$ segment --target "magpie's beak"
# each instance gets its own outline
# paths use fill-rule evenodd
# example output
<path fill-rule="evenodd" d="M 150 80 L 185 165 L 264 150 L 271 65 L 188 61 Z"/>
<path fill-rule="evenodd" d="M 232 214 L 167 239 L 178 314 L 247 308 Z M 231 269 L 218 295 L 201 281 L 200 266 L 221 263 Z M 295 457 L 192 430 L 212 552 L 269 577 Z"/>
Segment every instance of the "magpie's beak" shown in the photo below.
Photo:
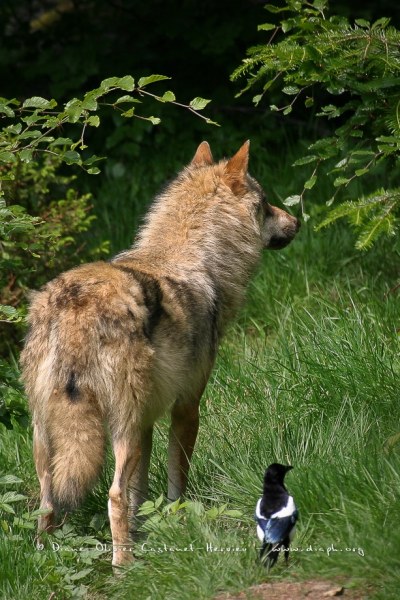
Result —
<path fill-rule="evenodd" d="M 295 467 L 291 466 L 287 466 L 286 468 L 286 472 L 287 472 L 293 469 Z"/>

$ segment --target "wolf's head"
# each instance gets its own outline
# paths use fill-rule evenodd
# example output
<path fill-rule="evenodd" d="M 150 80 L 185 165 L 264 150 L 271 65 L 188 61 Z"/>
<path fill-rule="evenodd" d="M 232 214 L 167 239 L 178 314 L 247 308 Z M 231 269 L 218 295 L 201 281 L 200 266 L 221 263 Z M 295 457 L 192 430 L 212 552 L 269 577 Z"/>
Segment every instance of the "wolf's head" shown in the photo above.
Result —
<path fill-rule="evenodd" d="M 290 243 L 295 236 L 300 227 L 300 221 L 285 211 L 268 203 L 264 192 L 259 183 L 248 174 L 248 166 L 250 142 L 246 141 L 233 157 L 222 163 L 223 167 L 222 178 L 225 184 L 236 198 L 251 211 L 258 224 L 261 240 L 265 249 L 281 249 Z M 190 166 L 197 167 L 210 166 L 214 164 L 210 147 L 207 142 L 202 142 L 199 146 L 192 161 Z"/>

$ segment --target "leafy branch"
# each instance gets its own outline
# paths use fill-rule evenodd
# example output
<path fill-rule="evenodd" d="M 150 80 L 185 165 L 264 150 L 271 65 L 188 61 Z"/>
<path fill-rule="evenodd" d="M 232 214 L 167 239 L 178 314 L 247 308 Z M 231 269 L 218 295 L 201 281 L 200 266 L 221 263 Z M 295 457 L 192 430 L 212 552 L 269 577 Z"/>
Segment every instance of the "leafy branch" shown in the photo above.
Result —
<path fill-rule="evenodd" d="M 246 76 L 247 83 L 239 95 L 251 89 L 262 89 L 252 98 L 256 106 L 265 99 L 273 89 L 278 89 L 284 95 L 293 97 L 289 103 L 270 104 L 270 110 L 289 115 L 299 104 L 314 111 L 317 118 L 323 118 L 332 132 L 330 136 L 320 138 L 310 145 L 306 154 L 295 161 L 294 166 L 310 165 L 313 169 L 306 179 L 302 191 L 285 199 L 284 203 L 289 206 L 300 205 L 305 219 L 305 195 L 323 177 L 327 176 L 336 191 L 325 201 L 328 208 L 339 200 L 347 208 L 330 213 L 321 226 L 343 217 L 348 218 L 358 234 L 357 248 L 368 249 L 380 235 L 393 235 L 398 231 L 400 203 L 398 189 L 373 190 L 366 195 L 368 208 L 363 212 L 364 196 L 356 201 L 351 196 L 357 193 L 353 184 L 364 179 L 367 190 L 374 186 L 372 175 L 379 175 L 387 181 L 389 174 L 393 176 L 400 154 L 400 32 L 392 26 L 386 17 L 371 23 L 361 18 L 352 23 L 342 16 L 328 16 L 327 0 L 286 0 L 284 6 L 266 5 L 266 9 L 275 16 L 272 20 L 279 21 L 259 25 L 260 32 L 268 32 L 270 36 L 266 43 L 249 49 L 248 55 L 232 75 L 233 81 Z M 338 124 L 333 129 L 330 122 Z"/>
<path fill-rule="evenodd" d="M 136 105 L 142 103 L 141 97 L 147 96 L 163 103 L 167 102 L 186 109 L 209 123 L 215 123 L 200 113 L 210 101 L 202 98 L 195 98 L 187 105 L 176 101 L 174 93 L 168 90 L 161 96 L 148 92 L 147 86 L 169 78 L 163 75 L 142 76 L 136 84 L 134 78 L 128 75 L 122 78 L 114 77 L 103 80 L 99 87 L 86 93 L 82 99 L 74 98 L 69 101 L 59 111 L 56 100 L 33 96 L 22 103 L 15 99 L 0 98 L 0 115 L 7 122 L 0 133 L 0 179 L 10 179 L 9 169 L 1 169 L 1 165 L 12 165 L 19 160 L 27 163 L 32 161 L 35 153 L 40 152 L 61 156 L 64 163 L 77 165 L 91 174 L 99 174 L 99 169 L 96 163 L 102 159 L 95 155 L 84 157 L 81 152 L 87 149 L 85 136 L 89 127 L 99 127 L 101 120 L 99 113 L 101 107 L 108 106 L 119 111 L 124 118 L 136 118 L 148 121 L 155 125 L 160 124 L 160 118 L 150 115 L 138 114 Z M 79 135 L 76 139 L 59 135 L 68 123 L 79 127 Z M 120 91 L 129 92 L 110 101 L 105 101 L 106 96 L 114 95 Z"/>

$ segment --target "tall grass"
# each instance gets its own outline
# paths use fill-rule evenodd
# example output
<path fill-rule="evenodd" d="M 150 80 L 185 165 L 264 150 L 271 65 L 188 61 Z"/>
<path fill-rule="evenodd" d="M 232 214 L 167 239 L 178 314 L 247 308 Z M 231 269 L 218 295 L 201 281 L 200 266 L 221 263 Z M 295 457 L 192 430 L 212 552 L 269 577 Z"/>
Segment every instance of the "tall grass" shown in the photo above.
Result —
<path fill-rule="evenodd" d="M 341 226 L 316 235 L 307 224 L 291 246 L 280 253 L 267 252 L 259 272 L 251 286 L 247 305 L 225 339 L 201 406 L 201 425 L 187 497 L 196 502 L 195 509 L 183 508 L 175 515 L 163 513 L 159 524 L 145 527 L 134 548 L 138 559 L 125 577 L 113 578 L 107 553 L 79 549 L 95 546 L 95 538 L 106 544 L 110 541 L 106 512 L 106 498 L 112 472 L 111 456 L 98 486 L 81 510 L 70 518 L 73 528 L 64 527 L 57 539 L 61 549 L 35 551 L 33 523 L 28 517 L 37 506 L 38 490 L 31 454 L 31 432 L 18 429 L 0 432 L 0 471 L 21 477 L 22 483 L 0 487 L 0 511 L 2 490 L 15 489 L 27 498 L 11 502 L 15 515 L 4 510 L 0 517 L 0 597 L 5 598 L 63 598 L 210 599 L 222 590 L 240 590 L 265 580 L 342 577 L 347 585 L 362 586 L 372 598 L 397 598 L 400 587 L 400 475 L 399 370 L 399 297 L 394 288 L 398 274 L 399 248 L 382 242 L 368 256 L 354 252 L 352 236 Z M 288 568 L 281 560 L 269 574 L 257 564 L 253 514 L 265 467 L 275 460 L 295 466 L 286 480 L 300 510 L 298 531 Z M 166 491 L 166 454 L 168 419 L 157 424 L 154 454 L 151 465 L 150 496 L 154 500 Z M 126 245 L 127 223 L 123 223 L 115 248 Z M 224 505 L 241 512 L 240 517 L 223 512 Z"/>

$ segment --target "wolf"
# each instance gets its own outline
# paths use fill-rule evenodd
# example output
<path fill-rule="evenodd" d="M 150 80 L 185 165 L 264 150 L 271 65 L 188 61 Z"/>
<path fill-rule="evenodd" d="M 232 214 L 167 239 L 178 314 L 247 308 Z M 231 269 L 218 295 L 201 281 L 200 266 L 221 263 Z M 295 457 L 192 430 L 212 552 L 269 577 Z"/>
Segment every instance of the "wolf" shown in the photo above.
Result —
<path fill-rule="evenodd" d="M 173 501 L 184 493 L 199 426 L 199 403 L 212 369 L 221 338 L 244 301 L 246 287 L 260 260 L 263 248 L 278 249 L 285 247 L 295 236 L 300 224 L 297 218 L 269 204 L 259 183 L 248 173 L 249 145 L 248 141 L 230 158 L 215 163 L 207 141 L 200 144 L 192 160 L 154 201 L 132 247 L 108 261 L 84 264 L 60 275 L 33 294 L 28 316 L 29 329 L 21 357 L 22 375 L 33 419 L 33 454 L 40 487 L 40 508 L 47 511 L 39 518 L 38 532 L 53 531 L 57 512 L 76 508 L 97 480 L 104 460 L 106 440 L 110 438 L 115 460 L 114 478 L 109 492 L 108 509 L 113 545 L 112 565 L 120 566 L 132 561 L 131 525 L 137 509 L 146 497 L 154 421 L 169 410 L 171 417 L 168 453 L 168 498 Z"/>

